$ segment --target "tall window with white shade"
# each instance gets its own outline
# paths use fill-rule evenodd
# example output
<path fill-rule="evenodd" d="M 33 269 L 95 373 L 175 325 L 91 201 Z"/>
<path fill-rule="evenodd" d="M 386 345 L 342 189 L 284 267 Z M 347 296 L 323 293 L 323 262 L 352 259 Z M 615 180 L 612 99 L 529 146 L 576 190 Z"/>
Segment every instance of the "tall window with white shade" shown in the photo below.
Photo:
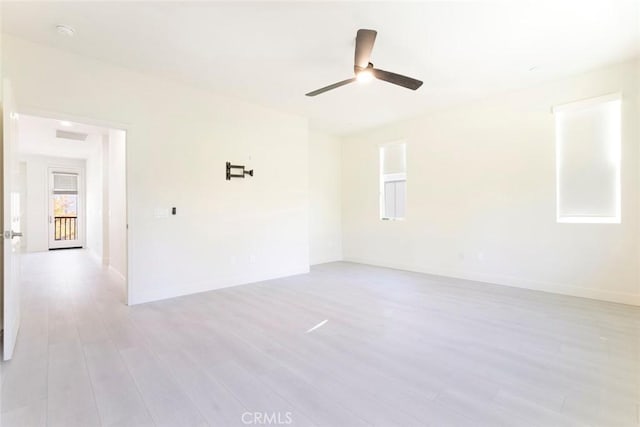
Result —
<path fill-rule="evenodd" d="M 384 220 L 389 220 L 404 219 L 405 215 L 406 205 L 406 143 L 391 143 L 380 146 L 380 217 Z"/>
<path fill-rule="evenodd" d="M 554 107 L 556 138 L 556 177 L 557 221 L 563 223 L 621 223 L 621 97 L 619 93 Z"/>

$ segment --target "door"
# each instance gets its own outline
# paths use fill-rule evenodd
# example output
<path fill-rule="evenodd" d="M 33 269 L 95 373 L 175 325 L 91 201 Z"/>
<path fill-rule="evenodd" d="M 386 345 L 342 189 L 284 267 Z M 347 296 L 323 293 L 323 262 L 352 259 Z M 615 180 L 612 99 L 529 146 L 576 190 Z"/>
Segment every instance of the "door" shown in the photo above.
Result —
<path fill-rule="evenodd" d="M 67 168 L 49 168 L 49 249 L 74 248 L 82 247 L 82 220 L 81 209 L 83 201 L 81 197 L 80 185 L 81 181 L 81 172 L 79 169 Z"/>
<path fill-rule="evenodd" d="M 20 207 L 21 199 L 19 174 L 20 170 L 17 155 L 18 127 L 18 117 L 9 81 L 5 79 L 3 83 L 3 129 L 2 133 L 3 139 L 3 222 L 4 226 L 3 273 L 3 359 L 8 360 L 12 357 L 16 342 L 20 323 L 20 254 L 21 248 Z"/>

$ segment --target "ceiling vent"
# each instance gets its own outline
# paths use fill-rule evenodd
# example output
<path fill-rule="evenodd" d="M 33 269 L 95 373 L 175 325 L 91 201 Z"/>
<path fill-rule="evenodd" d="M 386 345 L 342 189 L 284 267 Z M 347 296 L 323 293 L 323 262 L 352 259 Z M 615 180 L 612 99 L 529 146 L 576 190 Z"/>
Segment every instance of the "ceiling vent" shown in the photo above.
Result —
<path fill-rule="evenodd" d="M 86 141 L 88 134 L 79 132 L 68 131 L 62 130 L 56 130 L 56 137 L 59 138 L 80 141 Z"/>

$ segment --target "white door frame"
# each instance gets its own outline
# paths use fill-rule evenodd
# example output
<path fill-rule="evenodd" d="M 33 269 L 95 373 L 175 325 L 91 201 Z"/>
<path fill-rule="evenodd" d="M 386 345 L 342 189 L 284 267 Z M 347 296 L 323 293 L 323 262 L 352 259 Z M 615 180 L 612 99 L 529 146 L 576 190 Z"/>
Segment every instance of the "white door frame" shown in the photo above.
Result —
<path fill-rule="evenodd" d="M 125 133 L 125 165 L 126 209 L 126 264 L 126 278 L 125 276 L 126 299 L 125 304 L 130 305 L 132 290 L 135 285 L 131 280 L 132 250 L 132 245 L 130 245 L 132 230 L 130 226 L 130 195 L 128 177 L 129 145 L 129 137 L 133 131 L 133 127 L 130 123 L 117 122 L 92 118 L 76 115 L 61 113 L 26 106 L 20 109 L 19 113 L 62 121 L 68 121 L 101 127 L 124 131 Z"/>
<path fill-rule="evenodd" d="M 48 222 L 49 226 L 48 235 L 48 249 L 58 249 L 72 247 L 85 247 L 86 225 L 86 205 L 85 168 L 65 166 L 57 166 L 53 164 L 49 164 L 47 169 L 48 177 L 47 181 L 48 209 Z M 53 173 L 66 173 L 78 175 L 78 197 L 76 226 L 77 230 L 77 239 L 72 241 L 57 242 L 54 237 L 55 231 L 53 211 Z"/>

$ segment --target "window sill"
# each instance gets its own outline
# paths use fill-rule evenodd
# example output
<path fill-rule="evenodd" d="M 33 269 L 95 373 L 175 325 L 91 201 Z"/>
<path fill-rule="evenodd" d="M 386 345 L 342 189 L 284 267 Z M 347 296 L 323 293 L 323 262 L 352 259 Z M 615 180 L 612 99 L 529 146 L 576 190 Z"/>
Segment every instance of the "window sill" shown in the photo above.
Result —
<path fill-rule="evenodd" d="M 557 217 L 557 223 L 565 224 L 569 223 L 578 224 L 621 224 L 621 218 L 617 217 Z"/>

